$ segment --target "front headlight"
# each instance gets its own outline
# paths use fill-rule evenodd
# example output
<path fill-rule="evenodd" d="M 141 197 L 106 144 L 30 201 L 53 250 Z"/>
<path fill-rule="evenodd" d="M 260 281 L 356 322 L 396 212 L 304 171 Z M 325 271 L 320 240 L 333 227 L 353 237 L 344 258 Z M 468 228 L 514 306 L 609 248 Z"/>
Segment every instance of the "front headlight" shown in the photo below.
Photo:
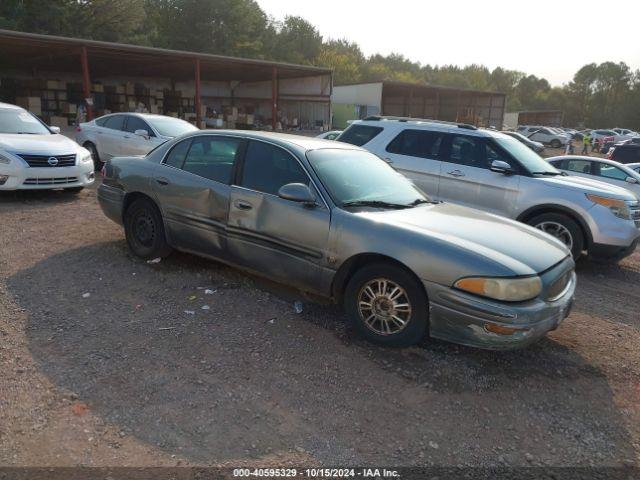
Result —
<path fill-rule="evenodd" d="M 539 295 L 542 289 L 542 282 L 538 276 L 518 278 L 467 277 L 463 278 L 455 282 L 454 287 L 464 291 L 497 300 L 515 302 L 529 300 Z"/>
<path fill-rule="evenodd" d="M 11 158 L 5 153 L 1 151 L 0 152 L 0 164 L 10 164 L 11 162 Z"/>
<path fill-rule="evenodd" d="M 586 196 L 590 201 L 608 208 L 614 215 L 620 218 L 627 220 L 631 220 L 632 216 L 630 208 L 630 205 L 635 202 L 621 200 L 604 197 L 592 194 L 586 194 Z"/>
<path fill-rule="evenodd" d="M 82 155 L 80 157 L 80 162 L 82 163 L 86 163 L 94 161 L 92 159 L 91 153 L 86 153 L 88 154 Z"/>

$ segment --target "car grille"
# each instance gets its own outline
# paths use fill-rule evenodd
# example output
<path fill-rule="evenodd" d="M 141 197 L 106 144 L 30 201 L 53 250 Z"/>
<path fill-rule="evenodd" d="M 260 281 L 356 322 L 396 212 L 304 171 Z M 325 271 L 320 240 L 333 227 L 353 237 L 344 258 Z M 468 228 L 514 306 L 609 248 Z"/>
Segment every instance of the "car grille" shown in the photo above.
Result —
<path fill-rule="evenodd" d="M 78 178 L 76 177 L 45 178 L 41 177 L 35 178 L 28 178 L 22 183 L 25 185 L 53 185 L 74 183 L 78 182 Z"/>
<path fill-rule="evenodd" d="M 562 275 L 552 283 L 547 292 L 547 301 L 553 301 L 557 300 L 562 297 L 565 293 L 572 279 L 573 275 L 573 270 L 569 270 Z"/>
<path fill-rule="evenodd" d="M 36 155 L 18 154 L 22 159 L 26 161 L 29 167 L 63 167 L 74 166 L 76 162 L 76 154 L 62 155 Z M 57 159 L 57 163 L 52 165 L 48 160 L 53 158 Z"/>

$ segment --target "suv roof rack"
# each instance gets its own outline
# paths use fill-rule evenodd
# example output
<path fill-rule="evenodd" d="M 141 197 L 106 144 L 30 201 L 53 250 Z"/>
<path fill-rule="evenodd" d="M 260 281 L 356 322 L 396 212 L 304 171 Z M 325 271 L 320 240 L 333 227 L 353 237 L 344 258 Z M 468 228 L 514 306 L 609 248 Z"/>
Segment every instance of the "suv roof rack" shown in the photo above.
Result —
<path fill-rule="evenodd" d="M 361 120 L 369 121 L 392 120 L 403 122 L 408 122 L 413 121 L 422 122 L 437 123 L 454 126 L 461 128 L 472 130 L 476 130 L 479 129 L 475 126 L 470 124 L 454 122 L 440 120 L 421 118 L 413 117 L 391 116 L 372 115 L 364 118 Z"/>

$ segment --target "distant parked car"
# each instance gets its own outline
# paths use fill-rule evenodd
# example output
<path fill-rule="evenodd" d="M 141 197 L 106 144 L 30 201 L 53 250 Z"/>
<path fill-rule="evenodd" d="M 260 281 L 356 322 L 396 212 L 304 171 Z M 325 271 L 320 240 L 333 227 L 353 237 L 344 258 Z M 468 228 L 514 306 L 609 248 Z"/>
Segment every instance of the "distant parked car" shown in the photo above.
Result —
<path fill-rule="evenodd" d="M 342 130 L 334 130 L 330 131 L 324 132 L 316 136 L 316 138 L 328 140 L 335 140 L 342 132 Z"/>
<path fill-rule="evenodd" d="M 559 239 L 568 246 L 576 259 L 586 250 L 590 256 L 603 260 L 616 261 L 634 252 L 640 235 L 640 209 L 637 198 L 628 190 L 598 181 L 568 176 L 559 171 L 516 139 L 490 129 L 481 129 L 465 124 L 419 121 L 409 121 L 383 117 L 371 117 L 354 122 L 337 140 L 357 144 L 385 159 L 435 199 L 477 208 L 523 222 L 540 229 Z"/>
<path fill-rule="evenodd" d="M 104 179 L 98 190 L 98 199 L 105 214 L 123 227 L 131 252 L 144 259 L 167 256 L 173 248 L 224 261 L 343 304 L 351 321 L 365 338 L 384 345 L 403 346 L 418 343 L 425 335 L 481 348 L 512 349 L 532 343 L 556 327 L 570 312 L 576 283 L 573 260 L 565 245 L 542 232 L 504 218 L 452 204 L 435 202 L 376 155 L 345 143 L 268 132 L 202 131 L 171 140 L 143 158 L 119 157 L 106 162 Z"/>
<path fill-rule="evenodd" d="M 528 138 L 517 132 L 509 131 L 503 131 L 504 134 L 514 138 L 521 142 L 530 148 L 537 153 L 541 153 L 544 152 L 544 146 L 541 142 L 537 142 L 533 141 Z"/>
<path fill-rule="evenodd" d="M 640 136 L 636 136 L 638 137 L 633 137 L 629 139 L 621 141 L 613 145 L 616 146 L 620 145 L 633 144 L 640 145 Z"/>
<path fill-rule="evenodd" d="M 522 128 L 517 128 L 520 133 L 530 139 L 530 140 L 540 142 L 546 145 L 549 145 L 553 148 L 559 148 L 566 145 L 569 139 L 569 135 L 564 133 L 558 133 L 546 127 L 531 126 L 527 126 Z"/>
<path fill-rule="evenodd" d="M 197 127 L 183 120 L 168 116 L 137 113 L 116 113 L 107 115 L 85 123 L 81 123 L 76 130 L 76 142 L 90 151 L 97 169 L 108 159 L 118 156 L 145 155 L 154 148 L 170 139 L 188 132 L 197 131 Z"/>
<path fill-rule="evenodd" d="M 626 164 L 627 167 L 632 169 L 637 172 L 640 173 L 640 162 L 636 163 L 634 163 Z"/>
<path fill-rule="evenodd" d="M 612 130 L 618 134 L 619 135 L 626 136 L 627 138 L 636 137 L 640 136 L 638 132 L 623 128 L 613 128 Z"/>
<path fill-rule="evenodd" d="M 597 130 L 592 130 L 590 134 L 593 141 L 598 140 L 609 139 L 610 136 L 610 141 L 617 142 L 630 138 L 630 136 L 621 135 L 616 132 L 612 130 L 599 129 Z"/>
<path fill-rule="evenodd" d="M 640 144 L 630 143 L 629 144 L 619 145 L 615 146 L 609 150 L 607 158 L 624 164 L 640 162 Z"/>
<path fill-rule="evenodd" d="M 94 171 L 90 152 L 65 136 L 59 134 L 59 128 L 46 125 L 37 117 L 21 107 L 0 102 L 0 190 L 47 189 L 62 189 L 75 193 L 94 182 Z"/>
<path fill-rule="evenodd" d="M 591 157 L 575 156 L 559 156 L 546 159 L 555 167 L 569 174 L 597 180 L 628 189 L 640 198 L 640 173 L 625 165 L 611 160 Z"/>

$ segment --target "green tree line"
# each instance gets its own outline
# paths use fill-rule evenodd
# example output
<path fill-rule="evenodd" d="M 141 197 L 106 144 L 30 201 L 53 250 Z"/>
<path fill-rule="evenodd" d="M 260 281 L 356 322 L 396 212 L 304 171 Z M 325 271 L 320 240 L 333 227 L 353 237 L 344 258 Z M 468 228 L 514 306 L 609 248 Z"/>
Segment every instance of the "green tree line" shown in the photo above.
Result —
<path fill-rule="evenodd" d="M 499 68 L 491 70 L 482 65 L 457 66 L 453 65 L 433 66 L 414 62 L 399 54 L 365 56 L 357 44 L 343 39 L 325 39 L 311 23 L 301 17 L 289 16 L 282 21 L 277 21 L 264 12 L 255 0 L 49 0 L 1 0 L 0 5 L 0 28 L 135 44 L 331 67 L 335 70 L 334 84 L 386 80 L 392 80 L 498 91 L 508 95 L 508 111 L 548 109 L 559 109 L 565 111 L 565 125 L 596 128 L 622 126 L 640 130 L 640 70 L 633 71 L 624 63 L 605 62 L 588 64 L 579 69 L 570 82 L 560 87 L 552 87 L 546 79 L 518 71 Z"/>

